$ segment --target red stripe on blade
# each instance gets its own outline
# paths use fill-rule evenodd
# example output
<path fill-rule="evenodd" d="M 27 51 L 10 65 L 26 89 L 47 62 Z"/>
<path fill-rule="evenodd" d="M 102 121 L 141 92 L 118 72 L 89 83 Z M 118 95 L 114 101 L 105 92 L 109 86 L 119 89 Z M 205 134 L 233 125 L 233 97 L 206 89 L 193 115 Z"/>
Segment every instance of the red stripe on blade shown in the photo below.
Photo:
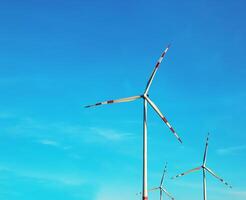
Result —
<path fill-rule="evenodd" d="M 168 122 L 166 118 L 164 117 L 162 118 L 165 123 L 167 123 Z"/>
<path fill-rule="evenodd" d="M 155 68 L 159 68 L 158 67 L 160 63 L 158 62 L 155 67 Z"/>
<path fill-rule="evenodd" d="M 174 133 L 176 132 L 174 130 L 171 126 L 170 130 Z"/>
<path fill-rule="evenodd" d="M 164 57 L 166 53 L 164 52 L 161 57 Z"/>

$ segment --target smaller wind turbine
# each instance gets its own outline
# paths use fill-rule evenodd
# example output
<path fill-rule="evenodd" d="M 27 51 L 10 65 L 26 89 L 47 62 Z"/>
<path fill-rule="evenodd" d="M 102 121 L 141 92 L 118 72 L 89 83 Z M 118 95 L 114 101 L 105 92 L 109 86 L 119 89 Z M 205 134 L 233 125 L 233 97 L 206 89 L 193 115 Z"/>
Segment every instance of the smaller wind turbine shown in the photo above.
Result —
<path fill-rule="evenodd" d="M 209 136 L 209 132 L 208 134 L 205 147 L 205 151 L 204 153 L 202 166 L 200 166 L 185 172 L 175 176 L 176 177 L 172 177 L 172 179 L 180 177 L 185 175 L 202 169 L 203 171 L 203 194 L 204 200 L 207 200 L 206 181 L 206 172 L 208 172 L 213 176 L 219 180 L 224 184 L 231 188 L 232 188 L 232 186 L 228 184 L 225 180 L 221 178 L 217 175 L 210 169 L 206 166 L 206 161 L 208 145 Z"/>
<path fill-rule="evenodd" d="M 155 191 L 159 190 L 160 192 L 160 200 L 162 200 L 162 196 L 163 192 L 169 197 L 173 200 L 175 199 L 171 196 L 171 194 L 167 192 L 167 191 L 163 186 L 164 178 L 167 171 L 167 163 L 164 168 L 163 174 L 161 180 L 160 185 L 157 187 L 153 188 L 147 191 Z M 141 195 L 142 193 L 140 192 L 135 195 Z"/>
<path fill-rule="evenodd" d="M 163 186 L 164 178 L 165 174 L 167 171 L 167 165 L 166 163 L 163 173 L 159 187 L 153 188 L 154 189 L 150 189 L 150 191 L 154 191 L 159 190 L 160 192 L 160 200 L 162 200 L 162 196 L 163 192 L 170 198 L 173 200 L 175 199 L 171 196 L 171 194 L 167 192 L 167 191 Z"/>

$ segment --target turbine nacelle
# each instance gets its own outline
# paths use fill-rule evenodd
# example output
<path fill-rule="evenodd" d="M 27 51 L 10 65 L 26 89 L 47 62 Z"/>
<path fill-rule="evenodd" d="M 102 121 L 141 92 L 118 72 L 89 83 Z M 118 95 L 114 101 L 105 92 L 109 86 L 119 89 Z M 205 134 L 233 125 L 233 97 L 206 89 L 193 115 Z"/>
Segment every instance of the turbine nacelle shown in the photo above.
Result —
<path fill-rule="evenodd" d="M 149 95 L 146 93 L 145 92 L 142 96 L 143 99 L 145 99 L 149 98 Z"/>

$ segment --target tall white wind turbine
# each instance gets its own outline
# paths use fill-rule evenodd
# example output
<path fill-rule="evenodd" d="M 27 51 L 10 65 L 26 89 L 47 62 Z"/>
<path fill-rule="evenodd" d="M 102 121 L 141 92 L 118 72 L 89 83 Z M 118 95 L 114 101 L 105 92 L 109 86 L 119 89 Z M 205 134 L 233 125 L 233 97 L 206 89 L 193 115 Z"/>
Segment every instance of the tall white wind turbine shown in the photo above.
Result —
<path fill-rule="evenodd" d="M 172 195 L 166 190 L 164 186 L 163 187 L 165 173 L 167 172 L 167 164 L 166 164 L 164 169 L 160 184 L 159 186 L 149 190 L 150 191 L 158 191 L 159 189 L 160 195 L 160 200 L 162 200 L 163 191 L 169 198 L 171 198 L 173 200 L 174 200 L 174 196 L 173 198 Z"/>
<path fill-rule="evenodd" d="M 128 102 L 136 100 L 142 98 L 143 100 L 143 151 L 143 193 L 142 191 L 143 196 L 142 199 L 144 200 L 148 200 L 147 178 L 147 104 L 151 104 L 150 105 L 156 112 L 168 127 L 178 140 L 182 143 L 181 139 L 180 138 L 174 129 L 167 120 L 164 116 L 159 109 L 149 97 L 148 93 L 153 80 L 158 68 L 167 52 L 169 49 L 170 45 L 169 45 L 162 54 L 158 61 L 157 62 L 153 71 L 147 83 L 144 93 L 141 95 L 133 96 L 125 98 L 123 98 L 115 100 L 110 100 L 102 102 L 97 103 L 92 105 L 84 106 L 87 108 L 106 104 L 119 103 L 124 102 Z"/>
<path fill-rule="evenodd" d="M 225 180 L 221 178 L 217 175 L 210 169 L 206 166 L 206 162 L 208 146 L 209 136 L 209 132 L 206 141 L 205 149 L 203 157 L 203 161 L 202 165 L 193 169 L 189 170 L 185 172 L 175 176 L 176 177 L 172 177 L 172 179 L 180 177 L 196 171 L 202 170 L 203 172 L 203 199 L 206 200 L 207 200 L 206 182 L 206 172 L 210 173 L 210 174 L 216 178 L 224 184 L 228 186 L 230 188 L 232 188 L 232 186 L 228 184 Z"/>

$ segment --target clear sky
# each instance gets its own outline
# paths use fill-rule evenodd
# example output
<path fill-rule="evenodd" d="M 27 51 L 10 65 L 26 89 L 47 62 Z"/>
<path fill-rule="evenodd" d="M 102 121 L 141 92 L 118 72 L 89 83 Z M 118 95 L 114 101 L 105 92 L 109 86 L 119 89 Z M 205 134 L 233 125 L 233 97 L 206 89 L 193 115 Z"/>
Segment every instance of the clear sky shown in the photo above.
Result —
<path fill-rule="evenodd" d="M 246 50 L 245 0 L 234 1 L 196 0 L 180 1 L 176 0 L 130 1 L 109 0 L 101 1 L 71 0 L 13 1 L 0 1 L 0 166 L 0 199 L 5 200 L 128 200 L 141 199 L 134 194 L 142 189 L 142 100 L 129 103 L 104 106 L 85 110 L 82 106 L 100 101 L 142 94 L 149 76 L 158 58 L 170 41 L 172 45 L 153 82 L 150 92 L 151 97 L 180 135 L 184 143 L 180 144 L 150 107 L 148 124 L 149 132 L 149 187 L 158 185 L 165 162 L 168 161 L 168 173 L 165 182 L 167 189 L 176 199 L 193 200 L 202 198 L 202 174 L 198 172 L 172 181 L 170 177 L 201 164 L 207 131 L 211 133 L 208 155 L 208 166 L 234 186 L 231 190 L 212 177 L 208 175 L 208 200 L 246 200 L 246 146 L 245 142 L 246 82 L 245 54 Z M 150 194 L 150 199 L 158 198 L 158 194 Z"/>

